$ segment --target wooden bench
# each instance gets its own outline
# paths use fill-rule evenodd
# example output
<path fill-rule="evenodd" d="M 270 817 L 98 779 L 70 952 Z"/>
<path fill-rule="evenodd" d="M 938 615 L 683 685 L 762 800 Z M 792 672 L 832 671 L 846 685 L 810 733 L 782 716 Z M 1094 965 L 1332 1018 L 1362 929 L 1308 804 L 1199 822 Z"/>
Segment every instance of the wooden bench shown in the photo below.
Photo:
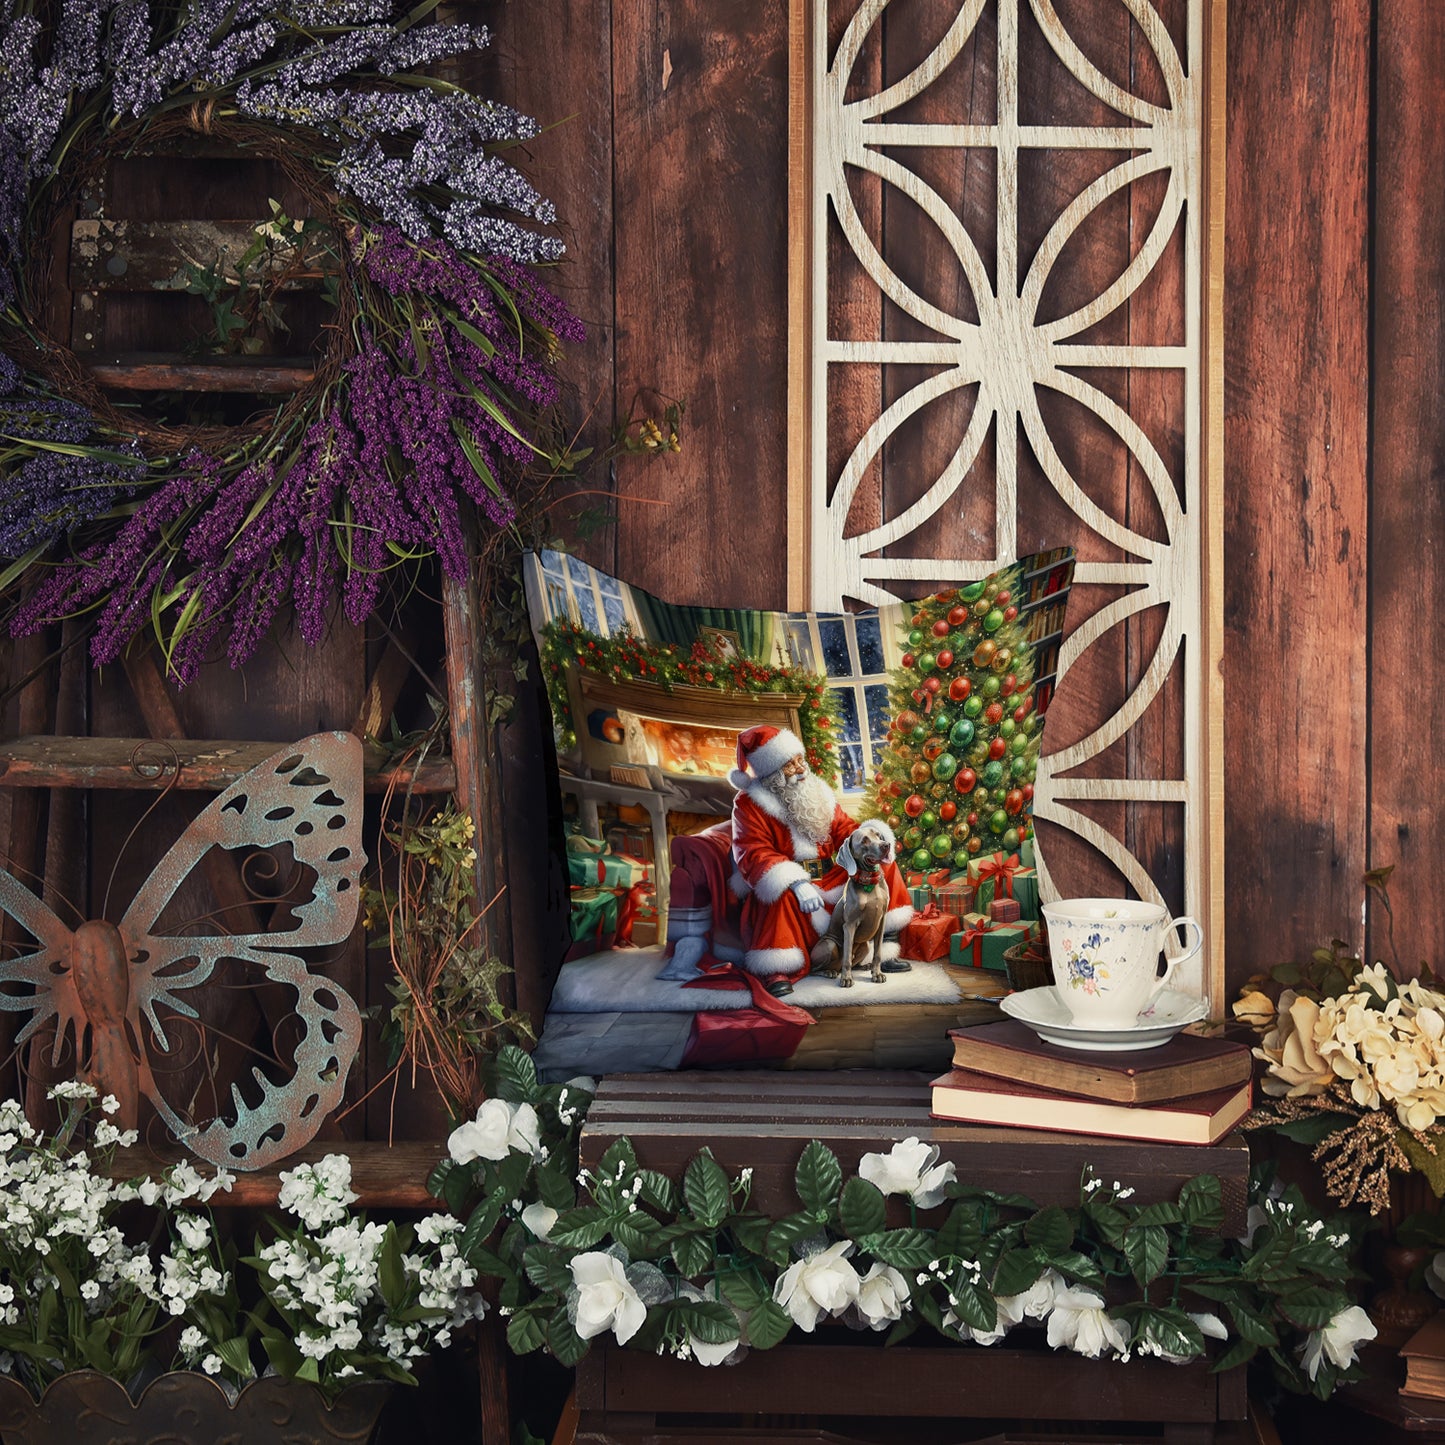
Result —
<path fill-rule="evenodd" d="M 835 1342 L 789 1343 L 749 1354 L 738 1366 L 715 1369 L 595 1343 L 577 1373 L 578 1443 L 590 1445 L 737 1440 L 790 1442 L 955 1441 L 966 1439 L 1138 1440 L 1145 1424 L 1167 1445 L 1214 1441 L 1217 1424 L 1246 1418 L 1244 1370 L 1212 1375 L 1206 1361 L 1177 1366 L 1157 1361 L 1096 1361 L 1035 1346 L 967 1349 L 935 1340 L 887 1349 L 843 1330 Z M 677 1176 L 705 1144 L 728 1172 L 752 1167 L 752 1199 L 766 1213 L 798 1209 L 793 1170 L 804 1143 L 819 1138 L 851 1172 L 863 1155 L 912 1135 L 937 1146 L 962 1179 L 983 1187 L 1026 1194 L 1040 1204 L 1076 1205 L 1083 1167 L 1135 1188 L 1137 1203 L 1174 1199 L 1185 1180 L 1209 1172 L 1221 1179 L 1227 1233 L 1244 1230 L 1249 1155 L 1238 1136 L 1213 1147 L 1168 1146 L 1082 1136 L 946 1124 L 929 1117 L 927 1075 L 897 1072 L 748 1072 L 615 1076 L 602 1083 L 581 1138 L 582 1163 L 593 1168 L 615 1138 L 631 1138 L 640 1164 Z"/>

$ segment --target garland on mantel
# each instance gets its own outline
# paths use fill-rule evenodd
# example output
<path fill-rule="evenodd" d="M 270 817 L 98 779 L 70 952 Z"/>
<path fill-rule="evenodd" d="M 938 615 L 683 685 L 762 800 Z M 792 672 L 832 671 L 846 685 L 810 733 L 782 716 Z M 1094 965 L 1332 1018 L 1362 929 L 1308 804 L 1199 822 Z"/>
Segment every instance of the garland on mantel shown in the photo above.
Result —
<path fill-rule="evenodd" d="M 1355 1374 L 1355 1348 L 1375 1331 L 1347 1291 L 1357 1216 L 1318 1217 L 1295 1189 L 1271 1190 L 1264 1169 L 1252 1177 L 1247 1239 L 1223 1238 L 1221 1186 L 1211 1174 L 1190 1179 L 1173 1202 L 1131 1203 L 1132 1190 L 1085 1171 L 1076 1208 L 1039 1207 L 1026 1197 L 973 1188 L 916 1138 L 864 1157 L 856 1175 L 846 1178 L 837 1158 L 817 1140 L 803 1148 L 794 1173 L 800 1209 L 775 1219 L 751 1207 L 749 1169 L 731 1178 L 705 1148 L 691 1160 L 680 1182 L 639 1165 L 630 1140 L 616 1140 L 593 1171 L 578 1171 L 578 1140 L 594 1086 L 589 1079 L 543 1087 L 526 1053 L 508 1046 L 495 1059 L 491 1097 L 456 1131 L 428 1186 L 468 1219 L 460 1241 L 469 1264 L 498 1279 L 509 1344 L 519 1354 L 545 1348 L 565 1364 L 576 1364 L 596 1337 L 610 1332 L 620 1345 L 717 1365 L 834 1321 L 899 1342 L 924 1326 L 956 1344 L 993 1345 L 1020 1328 L 1043 1327 L 1049 1345 L 1093 1357 L 1152 1356 L 1179 1363 L 1211 1354 L 1213 1370 L 1230 1369 L 1263 1354 L 1284 1386 L 1323 1398 Z M 907 1199 L 910 1224 L 890 1228 L 888 1197 Z"/>
<path fill-rule="evenodd" d="M 538 131 L 534 121 L 427 73 L 438 62 L 476 52 L 489 42 L 484 27 L 426 24 L 438 0 L 398 6 L 391 0 L 12 0 L 0 17 L 0 480 L 0 588 L 12 633 L 27 633 L 64 616 L 87 615 L 94 663 L 113 661 L 147 627 L 162 640 L 171 677 L 184 684 L 214 651 L 243 663 L 289 602 L 306 643 L 319 642 L 337 606 L 356 625 L 373 611 L 389 572 L 434 554 L 449 577 L 466 576 L 470 529 L 485 543 L 517 517 L 523 473 L 547 474 L 567 462 L 546 439 L 542 419 L 557 396 L 553 370 L 562 342 L 580 340 L 581 324 L 525 268 L 560 256 L 552 208 L 503 155 Z M 335 313 L 313 380 L 303 391 L 238 426 L 159 418 L 114 403 L 43 321 L 56 224 L 113 159 L 189 146 L 199 139 L 272 161 L 308 202 L 305 223 L 278 216 L 256 228 L 257 243 L 278 267 L 293 263 L 299 236 L 326 252 Z"/>

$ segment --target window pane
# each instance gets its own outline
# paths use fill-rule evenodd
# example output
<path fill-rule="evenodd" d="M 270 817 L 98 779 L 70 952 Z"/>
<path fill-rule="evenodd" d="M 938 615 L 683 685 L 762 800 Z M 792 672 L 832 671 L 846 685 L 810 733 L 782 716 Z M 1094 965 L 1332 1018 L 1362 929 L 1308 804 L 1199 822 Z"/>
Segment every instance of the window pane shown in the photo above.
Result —
<path fill-rule="evenodd" d="M 561 554 L 554 550 L 544 549 L 540 552 L 543 570 L 555 576 L 562 576 L 562 559 Z"/>
<path fill-rule="evenodd" d="M 603 588 L 603 606 L 609 634 L 621 630 L 626 621 L 625 608 L 620 594 L 610 592 Z"/>
<path fill-rule="evenodd" d="M 787 626 L 789 650 L 794 665 L 809 671 L 816 671 L 817 667 L 807 623 L 803 621 L 790 621 Z"/>
<path fill-rule="evenodd" d="M 829 704 L 832 708 L 835 723 L 834 736 L 840 740 L 855 741 L 860 740 L 859 721 L 856 697 L 852 689 L 831 691 L 828 695 Z"/>
<path fill-rule="evenodd" d="M 840 782 L 844 791 L 861 791 L 865 781 L 862 768 L 860 744 L 849 744 L 838 749 L 840 772 Z"/>
<path fill-rule="evenodd" d="M 885 673 L 886 669 L 878 619 L 876 615 L 864 615 L 856 618 L 855 627 L 859 659 L 859 672 L 864 675 Z"/>
<path fill-rule="evenodd" d="M 582 624 L 585 628 L 595 632 L 599 630 L 597 610 L 590 586 L 575 588 L 577 601 L 580 612 Z"/>
<path fill-rule="evenodd" d="M 880 740 L 875 740 L 872 746 L 871 754 L 872 758 L 872 767 L 876 770 L 880 770 L 886 748 L 886 744 Z"/>
<path fill-rule="evenodd" d="M 547 605 L 549 619 L 569 617 L 566 591 L 564 586 L 549 579 L 546 584 Z"/>
<path fill-rule="evenodd" d="M 876 740 L 886 738 L 890 719 L 890 711 L 887 685 L 875 684 L 864 688 L 868 718 L 868 732 L 870 737 Z"/>
<path fill-rule="evenodd" d="M 591 588 L 591 567 L 576 556 L 568 555 L 567 560 L 568 570 L 573 580 L 581 587 Z"/>
<path fill-rule="evenodd" d="M 852 671 L 850 664 L 845 625 L 842 619 L 830 619 L 817 622 L 825 669 L 829 677 L 848 677 Z"/>
<path fill-rule="evenodd" d="M 621 598 L 621 585 L 620 580 L 604 573 L 596 573 L 595 580 L 604 598 L 615 596 Z"/>

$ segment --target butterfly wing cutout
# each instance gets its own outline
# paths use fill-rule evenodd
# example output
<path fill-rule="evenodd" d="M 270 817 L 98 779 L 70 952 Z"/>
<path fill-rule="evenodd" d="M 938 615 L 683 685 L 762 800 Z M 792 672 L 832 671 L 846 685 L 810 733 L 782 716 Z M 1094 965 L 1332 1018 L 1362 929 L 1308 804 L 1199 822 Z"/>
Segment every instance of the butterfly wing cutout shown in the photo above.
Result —
<path fill-rule="evenodd" d="M 68 1028 L 74 1028 L 78 1049 L 85 1017 L 69 969 L 73 935 L 49 907 L 7 872 L 0 869 L 0 910 L 9 915 L 34 938 L 39 948 L 0 961 L 0 1010 L 32 1014 L 16 1034 L 15 1046 L 23 1046 L 48 1019 L 55 1018 L 56 1026 L 52 1056 L 58 1063 Z"/>
<path fill-rule="evenodd" d="M 230 1084 L 234 1124 L 219 1116 L 197 1129 L 165 1096 L 142 1057 L 141 1085 L 163 1120 L 194 1153 L 214 1164 L 243 1169 L 265 1168 L 310 1140 L 340 1100 L 363 1032 L 359 1009 L 343 988 L 312 971 L 297 950 L 339 946 L 349 938 L 356 921 L 361 891 L 363 790 L 361 741 L 349 733 L 316 734 L 276 753 L 218 794 L 186 829 L 142 887 L 118 927 L 130 968 L 130 1023 L 133 1045 L 142 1056 L 150 1044 L 163 1055 L 172 1051 L 173 1014 L 196 1021 L 200 1015 L 184 995 L 218 978 L 218 971 L 240 970 L 259 984 L 283 986 L 291 1009 L 293 1075 L 282 1083 L 253 1067 L 254 1088 Z M 163 926 L 168 905 L 210 849 L 287 852 L 308 881 L 309 896 L 278 904 L 271 930 L 231 933 L 213 923 L 198 932 L 169 932 Z"/>

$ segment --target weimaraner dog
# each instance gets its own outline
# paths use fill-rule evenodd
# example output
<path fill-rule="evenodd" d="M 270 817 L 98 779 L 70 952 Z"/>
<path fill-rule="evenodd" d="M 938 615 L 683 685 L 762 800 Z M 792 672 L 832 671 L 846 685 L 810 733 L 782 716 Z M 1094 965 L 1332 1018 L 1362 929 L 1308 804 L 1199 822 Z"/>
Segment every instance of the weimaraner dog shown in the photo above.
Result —
<path fill-rule="evenodd" d="M 846 988 L 853 986 L 853 967 L 871 953 L 871 980 L 876 983 L 886 982 L 882 969 L 882 947 L 885 916 L 888 910 L 889 889 L 881 868 L 892 860 L 895 846 L 893 831 L 880 820 L 865 820 L 846 840 L 837 853 L 837 860 L 849 876 L 842 895 L 831 916 L 829 928 L 810 952 L 812 967 L 828 977 L 841 975 L 840 986 Z"/>

